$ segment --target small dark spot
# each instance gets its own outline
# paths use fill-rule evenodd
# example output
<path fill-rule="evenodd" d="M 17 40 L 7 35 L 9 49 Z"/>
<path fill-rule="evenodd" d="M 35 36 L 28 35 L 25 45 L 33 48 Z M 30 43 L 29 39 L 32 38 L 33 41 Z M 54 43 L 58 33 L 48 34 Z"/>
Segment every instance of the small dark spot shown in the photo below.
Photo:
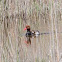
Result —
<path fill-rule="evenodd" d="M 2 21 L 3 23 L 3 18 Z"/>
<path fill-rule="evenodd" d="M 24 4 L 25 6 L 25 2 L 24 0 Z"/>
<path fill-rule="evenodd" d="M 8 21 L 7 23 L 7 29 L 8 27 Z"/>
<path fill-rule="evenodd" d="M 8 7 L 6 7 L 6 10 L 8 10 Z"/>
<path fill-rule="evenodd" d="M 12 0 L 11 0 L 11 2 L 12 4 Z"/>
<path fill-rule="evenodd" d="M 48 6 L 47 9 L 48 11 Z"/>
<path fill-rule="evenodd" d="M 5 17 L 8 19 L 8 16 Z"/>

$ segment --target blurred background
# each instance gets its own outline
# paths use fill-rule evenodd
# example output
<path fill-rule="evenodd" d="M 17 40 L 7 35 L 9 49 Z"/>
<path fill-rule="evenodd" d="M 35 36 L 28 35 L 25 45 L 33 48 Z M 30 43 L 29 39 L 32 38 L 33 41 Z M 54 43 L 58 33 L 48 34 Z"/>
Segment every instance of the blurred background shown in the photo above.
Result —
<path fill-rule="evenodd" d="M 0 0 L 0 62 L 62 62 L 62 0 Z M 25 36 L 23 35 L 27 32 L 25 31 L 24 30 L 24 29 L 26 25 L 30 25 L 32 31 L 33 30 L 39 30 L 41 34 L 42 33 L 47 33 L 45 34 L 43 34 L 35 38 L 32 38 L 31 40 L 32 44 L 28 46 L 26 45 L 24 41 L 26 40 Z M 48 32 L 50 34 L 47 34 Z"/>

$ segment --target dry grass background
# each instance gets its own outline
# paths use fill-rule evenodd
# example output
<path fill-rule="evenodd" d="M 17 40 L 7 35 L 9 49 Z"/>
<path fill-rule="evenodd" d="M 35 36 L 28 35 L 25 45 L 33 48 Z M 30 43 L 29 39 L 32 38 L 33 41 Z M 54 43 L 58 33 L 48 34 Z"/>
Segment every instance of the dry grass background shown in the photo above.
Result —
<path fill-rule="evenodd" d="M 0 62 L 62 62 L 61 59 L 62 61 L 62 28 L 61 30 L 62 26 L 62 0 L 0 0 Z M 41 35 L 41 36 L 37 38 L 33 38 L 31 39 L 32 43 L 32 45 L 28 47 L 26 45 L 24 42 L 25 41 L 25 37 L 20 35 L 26 33 L 23 30 L 24 28 L 27 24 L 31 26 L 31 29 L 35 30 L 39 30 L 42 33 L 46 32 L 50 32 L 52 34 L 45 35 Z"/>

